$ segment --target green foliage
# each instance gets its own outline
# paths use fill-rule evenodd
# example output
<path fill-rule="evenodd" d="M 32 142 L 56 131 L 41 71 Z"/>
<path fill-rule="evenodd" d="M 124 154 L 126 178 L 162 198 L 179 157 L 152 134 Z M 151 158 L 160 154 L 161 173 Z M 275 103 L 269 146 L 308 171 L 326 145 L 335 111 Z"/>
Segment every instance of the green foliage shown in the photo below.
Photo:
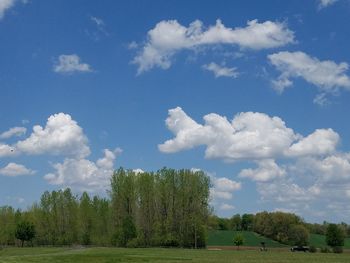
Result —
<path fill-rule="evenodd" d="M 140 246 L 169 246 L 192 247 L 202 247 L 206 245 L 206 230 L 208 221 L 209 209 L 209 178 L 202 172 L 193 172 L 189 170 L 176 170 L 163 168 L 156 173 L 146 173 L 136 174 L 131 170 L 125 170 L 121 168 L 114 173 L 111 182 L 111 194 L 114 228 L 115 226 L 113 242 L 120 246 L 126 246 L 130 240 L 137 236 Z"/>
<path fill-rule="evenodd" d="M 241 220 L 241 226 L 242 230 L 247 231 L 249 231 L 253 229 L 254 217 L 254 215 L 250 214 L 243 214 Z"/>
<path fill-rule="evenodd" d="M 327 226 L 326 239 L 326 244 L 332 247 L 340 247 L 344 246 L 345 236 L 344 232 L 343 231 L 340 227 L 335 224 L 329 224 L 328 228 Z"/>
<path fill-rule="evenodd" d="M 327 247 L 321 247 L 320 252 L 323 253 L 329 253 L 332 251 Z"/>
<path fill-rule="evenodd" d="M 343 247 L 341 246 L 336 246 L 332 248 L 334 254 L 335 253 L 339 253 L 337 254 L 343 253 Z"/>
<path fill-rule="evenodd" d="M 236 247 L 237 245 L 238 250 L 239 248 L 239 246 L 243 245 L 244 242 L 244 238 L 242 234 L 239 233 L 235 235 L 233 239 L 233 242 Z"/>
<path fill-rule="evenodd" d="M 310 246 L 309 251 L 311 253 L 316 253 L 317 252 L 317 248 L 314 246 Z"/>
<path fill-rule="evenodd" d="M 308 229 L 305 226 L 301 225 L 292 225 L 289 230 L 288 239 L 290 244 L 296 246 L 304 246 L 308 245 L 309 241 L 309 237 L 310 237 Z"/>
<path fill-rule="evenodd" d="M 30 222 L 26 221 L 21 221 L 23 222 L 19 222 L 16 226 L 15 235 L 15 237 L 21 241 L 21 246 L 23 247 L 25 241 L 30 241 L 34 238 L 36 233 L 34 224 Z"/>
<path fill-rule="evenodd" d="M 244 242 L 245 246 L 256 247 L 261 247 L 261 242 L 265 243 L 267 248 L 276 247 L 282 248 L 287 246 L 265 237 L 253 232 L 249 231 L 227 231 L 215 230 L 213 231 L 209 231 L 208 236 L 208 246 L 232 246 L 232 237 L 236 235 L 237 234 L 242 234 L 244 238 Z"/>
<path fill-rule="evenodd" d="M 262 235 L 270 238 L 282 243 L 287 244 L 294 243 L 293 240 L 297 238 L 294 233 L 291 229 L 296 225 L 301 225 L 303 222 L 299 217 L 294 214 L 281 212 L 274 212 L 270 213 L 266 212 L 256 213 L 254 220 L 254 231 Z M 300 228 L 298 233 L 300 234 L 300 232 L 304 232 Z"/>

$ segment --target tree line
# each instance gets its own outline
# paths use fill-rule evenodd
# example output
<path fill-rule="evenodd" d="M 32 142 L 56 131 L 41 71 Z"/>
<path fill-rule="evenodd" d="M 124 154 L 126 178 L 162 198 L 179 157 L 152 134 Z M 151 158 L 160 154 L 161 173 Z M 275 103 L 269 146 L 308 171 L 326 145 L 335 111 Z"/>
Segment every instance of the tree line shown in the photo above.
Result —
<path fill-rule="evenodd" d="M 253 231 L 261 235 L 272 239 L 284 244 L 291 245 L 302 246 L 309 245 L 309 234 L 318 234 L 326 236 L 326 243 L 336 251 L 341 251 L 340 247 L 344 245 L 344 237 L 350 237 L 350 226 L 343 222 L 339 224 L 333 224 L 325 221 L 323 224 L 312 223 L 307 223 L 300 217 L 292 213 L 278 212 L 268 212 L 264 211 L 256 214 L 238 214 L 234 215 L 230 218 L 222 218 L 212 215 L 209 218 L 208 228 L 212 230 L 223 230 L 246 231 Z"/>
<path fill-rule="evenodd" d="M 166 246 L 179 247 L 204 247 L 206 243 L 207 220 L 210 213 L 209 198 L 210 178 L 200 171 L 178 170 L 164 168 L 156 172 L 135 173 L 134 171 L 120 168 L 112 175 L 108 198 L 102 198 L 98 196 L 91 196 L 85 192 L 78 196 L 73 194 L 70 189 L 42 193 L 40 202 L 34 204 L 25 211 L 16 210 L 8 206 L 0 208 L 0 246 L 18 244 L 18 226 L 28 221 L 35 229 L 35 236 L 30 243 L 34 245 L 72 245 L 77 244 L 88 245 L 132 247 Z"/>

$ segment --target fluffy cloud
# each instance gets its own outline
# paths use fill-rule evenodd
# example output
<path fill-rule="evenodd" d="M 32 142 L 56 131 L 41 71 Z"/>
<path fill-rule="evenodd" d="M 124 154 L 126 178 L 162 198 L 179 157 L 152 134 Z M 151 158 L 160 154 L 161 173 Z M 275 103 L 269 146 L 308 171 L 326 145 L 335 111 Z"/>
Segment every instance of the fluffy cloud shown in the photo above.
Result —
<path fill-rule="evenodd" d="M 14 149 L 14 148 L 9 145 L 5 144 L 2 144 L 0 141 L 0 158 L 2 157 L 15 156 L 17 152 Z"/>
<path fill-rule="evenodd" d="M 60 55 L 57 62 L 54 66 L 53 68 L 54 72 L 66 74 L 71 74 L 77 72 L 91 72 L 92 70 L 90 65 L 85 63 L 81 63 L 80 60 L 79 56 L 75 54 L 71 54 L 73 55 Z"/>
<path fill-rule="evenodd" d="M 14 136 L 21 136 L 25 134 L 26 132 L 26 128 L 24 127 L 14 127 L 0 134 L 0 139 L 6 139 L 10 138 Z"/>
<path fill-rule="evenodd" d="M 336 153 L 338 154 L 331 155 L 321 159 L 307 159 L 304 163 L 303 168 L 306 172 L 313 173 L 318 179 L 318 183 L 345 184 L 350 184 L 350 153 Z"/>
<path fill-rule="evenodd" d="M 234 192 L 241 189 L 241 183 L 229 179 L 225 177 L 218 178 L 213 176 L 212 175 L 211 179 L 213 186 L 210 190 L 210 194 L 215 203 L 218 199 L 231 200 L 233 196 L 233 192 Z"/>
<path fill-rule="evenodd" d="M 81 158 L 88 156 L 90 152 L 89 146 L 87 145 L 88 141 L 81 127 L 73 120 L 69 114 L 59 113 L 49 117 L 45 127 L 37 125 L 33 127 L 33 131 L 27 139 L 17 142 L 15 146 L 15 151 L 22 152 L 28 154 L 42 154 L 65 155 L 75 156 Z"/>
<path fill-rule="evenodd" d="M 202 68 L 209 71 L 213 72 L 216 78 L 221 77 L 226 77 L 237 78 L 239 74 L 237 71 L 237 68 L 233 67 L 231 68 L 223 66 L 221 66 L 213 62 L 211 62 L 211 63 L 203 65 Z"/>
<path fill-rule="evenodd" d="M 301 139 L 290 147 L 287 152 L 287 155 L 292 156 L 300 156 L 321 155 L 330 154 L 334 152 L 338 143 L 340 139 L 339 135 L 331 129 L 317 129 L 316 131 L 306 137 Z"/>
<path fill-rule="evenodd" d="M 230 123 L 225 117 L 212 113 L 204 116 L 204 125 L 199 124 L 192 119 L 179 107 L 169 110 L 169 116 L 166 120 L 167 128 L 176 136 L 159 145 L 159 150 L 165 153 L 172 153 L 193 148 L 197 146 L 203 145 L 207 146 L 205 153 L 206 158 L 219 158 L 229 161 L 263 159 L 269 159 L 277 157 L 295 157 L 309 155 L 320 155 L 330 153 L 334 151 L 339 140 L 339 135 L 331 129 L 320 129 L 304 138 L 286 126 L 283 120 L 278 117 L 271 117 L 265 114 L 261 113 L 246 112 L 237 114 Z"/>
<path fill-rule="evenodd" d="M 318 2 L 318 8 L 321 9 L 329 6 L 332 5 L 338 1 L 339 0 L 318 0 L 319 4 Z"/>
<path fill-rule="evenodd" d="M 16 1 L 17 0 L 0 0 L 0 18 L 1 20 L 4 16 L 6 11 L 10 9 L 12 7 L 13 7 Z"/>
<path fill-rule="evenodd" d="M 12 177 L 24 175 L 31 175 L 35 173 L 36 172 L 27 168 L 23 165 L 11 162 L 6 166 L 5 167 L 0 169 L 0 174 L 6 176 L 10 176 Z"/>
<path fill-rule="evenodd" d="M 344 73 L 348 70 L 348 64 L 344 62 L 338 64 L 333 61 L 327 60 L 323 61 L 299 51 L 297 52 L 291 52 L 285 51 L 269 55 L 268 58 L 270 60 L 271 64 L 275 66 L 277 70 L 281 71 L 281 74 L 278 79 L 273 81 L 274 86 L 277 91 L 283 92 L 285 88 L 293 85 L 291 78 L 302 78 L 306 81 L 318 87 L 324 92 L 336 92 L 340 87 L 350 91 L 350 77 Z"/>
<path fill-rule="evenodd" d="M 114 169 L 115 160 L 117 156 L 121 152 L 119 148 L 114 151 L 106 149 L 104 151 L 104 157 L 100 158 L 95 162 L 85 159 L 79 159 L 69 158 L 65 159 L 63 163 L 57 163 L 53 165 L 55 172 L 47 174 L 44 178 L 51 184 L 74 188 L 83 191 L 99 191 L 103 190 L 107 188 L 110 182 L 110 178 L 113 173 Z"/>
<path fill-rule="evenodd" d="M 218 19 L 215 25 L 204 28 L 202 22 L 198 20 L 194 21 L 187 27 L 180 24 L 176 20 L 160 21 L 155 27 L 148 32 L 148 37 L 147 41 L 138 55 L 133 59 L 133 63 L 138 65 L 138 74 L 157 66 L 163 69 L 168 69 L 171 65 L 171 61 L 172 57 L 175 53 L 185 49 L 194 49 L 203 46 L 215 45 L 219 44 L 234 45 L 244 49 L 253 49 L 257 50 L 262 49 L 278 47 L 294 42 L 294 33 L 290 30 L 282 23 L 268 21 L 260 23 L 256 20 L 248 21 L 247 26 L 243 28 L 231 28 L 227 27 Z"/>
<path fill-rule="evenodd" d="M 284 168 L 279 167 L 273 159 L 265 159 L 267 160 L 262 160 L 257 162 L 258 166 L 258 168 L 254 169 L 244 169 L 239 173 L 239 177 L 245 178 L 249 178 L 255 181 L 259 181 L 264 182 L 269 181 L 276 178 L 285 176 L 286 172 Z"/>

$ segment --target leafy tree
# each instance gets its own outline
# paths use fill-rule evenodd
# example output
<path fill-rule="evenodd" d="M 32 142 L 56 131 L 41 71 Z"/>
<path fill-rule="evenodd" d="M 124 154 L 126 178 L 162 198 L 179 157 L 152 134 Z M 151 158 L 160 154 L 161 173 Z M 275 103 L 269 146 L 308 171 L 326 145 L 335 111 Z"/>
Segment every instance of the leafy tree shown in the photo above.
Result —
<path fill-rule="evenodd" d="M 253 214 L 244 214 L 242 215 L 241 224 L 242 230 L 248 231 L 252 229 L 253 228 L 254 216 Z"/>
<path fill-rule="evenodd" d="M 329 224 L 327 228 L 326 235 L 326 244 L 334 248 L 336 247 L 340 247 L 344 246 L 345 235 L 343 231 L 340 227 L 335 224 Z"/>
<path fill-rule="evenodd" d="M 243 235 L 239 233 L 240 234 L 236 234 L 233 239 L 234 246 L 235 245 L 236 245 L 238 250 L 239 250 L 239 248 L 242 244 L 243 246 L 244 240 L 244 239 Z"/>
<path fill-rule="evenodd" d="M 21 222 L 16 225 L 15 237 L 21 241 L 21 246 L 23 247 L 25 241 L 32 241 L 32 240 L 35 236 L 36 232 L 35 231 L 35 227 L 33 223 L 27 221 L 23 221 Z"/>
<path fill-rule="evenodd" d="M 291 245 L 298 246 L 304 246 L 308 245 L 309 241 L 309 232 L 305 226 L 301 225 L 294 225 L 290 228 L 289 235 L 289 242 Z"/>
<path fill-rule="evenodd" d="M 236 231 L 240 231 L 241 229 L 242 224 L 242 220 L 240 214 L 237 214 L 235 215 L 230 219 L 231 229 Z"/>

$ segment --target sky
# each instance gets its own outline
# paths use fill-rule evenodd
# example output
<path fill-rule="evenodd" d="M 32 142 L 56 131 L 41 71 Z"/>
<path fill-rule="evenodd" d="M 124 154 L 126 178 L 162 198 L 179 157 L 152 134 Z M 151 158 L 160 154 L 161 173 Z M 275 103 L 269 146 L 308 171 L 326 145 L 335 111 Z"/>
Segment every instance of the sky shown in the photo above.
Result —
<path fill-rule="evenodd" d="M 120 166 L 137 171 L 155 171 L 165 166 L 178 169 L 184 168 L 205 171 L 211 179 L 210 203 L 217 215 L 227 217 L 237 213 L 255 213 L 261 211 L 282 211 L 296 213 L 309 222 L 350 222 L 350 126 L 348 114 L 350 109 L 350 46 L 350 0 L 337 0 L 279 1 L 275 0 L 215 1 L 118 1 L 0 0 L 0 205 L 10 205 L 23 209 L 38 201 L 43 191 L 70 188 L 77 194 L 86 191 L 106 197 L 112 171 Z"/>

